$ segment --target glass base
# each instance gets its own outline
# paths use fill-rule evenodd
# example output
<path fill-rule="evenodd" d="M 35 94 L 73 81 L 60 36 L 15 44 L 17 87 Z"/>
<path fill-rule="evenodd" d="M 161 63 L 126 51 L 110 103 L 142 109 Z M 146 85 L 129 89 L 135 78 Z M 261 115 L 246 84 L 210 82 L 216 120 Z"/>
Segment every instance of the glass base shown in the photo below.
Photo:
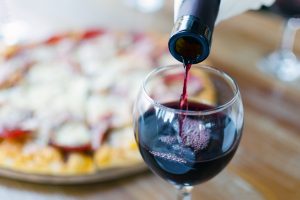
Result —
<path fill-rule="evenodd" d="M 299 78 L 300 78 L 300 62 L 294 53 L 290 51 L 284 50 L 280 50 L 270 54 L 261 60 L 259 61 L 258 66 L 262 71 L 268 74 L 270 74 L 276 77 L 280 80 L 285 81 L 294 81 Z"/>
<path fill-rule="evenodd" d="M 177 200 L 191 200 L 192 198 L 191 193 L 193 189 L 193 186 L 176 186 L 176 187 L 178 191 Z"/>

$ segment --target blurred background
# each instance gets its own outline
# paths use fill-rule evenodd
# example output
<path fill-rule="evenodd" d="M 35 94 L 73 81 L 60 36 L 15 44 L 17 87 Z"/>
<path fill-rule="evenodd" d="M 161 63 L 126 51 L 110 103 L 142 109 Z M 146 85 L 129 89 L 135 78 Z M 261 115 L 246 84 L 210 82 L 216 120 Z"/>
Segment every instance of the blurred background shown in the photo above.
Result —
<path fill-rule="evenodd" d="M 206 63 L 220 68 L 235 78 L 240 87 L 245 107 L 245 126 L 243 139 L 236 156 L 225 171 L 211 181 L 197 187 L 193 193 L 194 199 L 256 199 L 279 200 L 284 199 L 295 200 L 300 199 L 300 100 L 300 67 L 299 63 L 300 49 L 300 24 L 299 20 L 300 8 L 300 0 L 277 0 L 275 5 L 268 7 L 263 7 L 258 11 L 250 11 L 221 22 L 215 29 L 211 54 Z M 1 0 L 0 5 L 0 49 L 3 53 L 8 47 L 21 44 L 28 44 L 46 40 L 56 34 L 77 31 L 83 31 L 98 28 L 111 31 L 154 33 L 159 44 L 165 48 L 167 53 L 167 41 L 173 25 L 173 1 L 167 0 L 112 0 L 108 1 L 94 0 L 25 0 Z M 171 186 L 150 173 L 138 173 L 138 175 L 98 184 L 69 187 L 51 186 L 19 182 L 4 178 L 0 178 L 0 199 L 5 199 L 9 196 L 13 199 L 88 199 L 175 199 L 175 191 Z M 176 61 L 169 56 L 163 63 L 171 64 Z M 2 65 L 5 60 L 1 59 Z"/>
<path fill-rule="evenodd" d="M 109 1 L 89 0 L 85 1 L 77 0 L 73 1 L 69 0 L 57 1 L 45 1 L 31 0 L 23 2 L 23 1 L 14 0 L 12 1 L 2 1 L 1 12 L 2 21 L 10 23 L 6 29 L 15 28 L 19 30 L 11 32 L 17 32 L 19 38 L 26 37 L 26 38 L 39 37 L 59 31 L 73 30 L 87 28 L 99 27 L 125 30 L 148 31 L 153 31 L 168 32 L 172 29 L 173 13 L 173 1 L 155 0 L 138 1 L 134 0 L 115 0 Z"/>

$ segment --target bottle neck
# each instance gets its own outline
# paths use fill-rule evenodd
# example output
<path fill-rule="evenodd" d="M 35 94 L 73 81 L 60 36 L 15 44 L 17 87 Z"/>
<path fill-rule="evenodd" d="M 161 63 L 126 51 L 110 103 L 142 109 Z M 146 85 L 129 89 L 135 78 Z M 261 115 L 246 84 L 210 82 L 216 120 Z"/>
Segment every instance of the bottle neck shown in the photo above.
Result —
<path fill-rule="evenodd" d="M 210 52 L 211 40 L 216 18 L 219 10 L 220 0 L 176 0 L 174 5 L 175 11 L 176 22 L 175 22 L 169 42 L 169 49 L 172 56 L 181 62 L 184 60 L 192 64 L 198 63 L 206 59 Z"/>
<path fill-rule="evenodd" d="M 174 0 L 174 22 L 175 24 L 178 18 L 178 15 L 181 5 L 182 4 L 184 0 Z"/>
<path fill-rule="evenodd" d="M 213 29 L 219 10 L 220 4 L 220 0 L 176 0 L 175 3 L 174 8 L 174 12 L 175 22 L 183 16 L 193 16 L 201 20 L 202 23 L 206 25 L 211 29 Z"/>

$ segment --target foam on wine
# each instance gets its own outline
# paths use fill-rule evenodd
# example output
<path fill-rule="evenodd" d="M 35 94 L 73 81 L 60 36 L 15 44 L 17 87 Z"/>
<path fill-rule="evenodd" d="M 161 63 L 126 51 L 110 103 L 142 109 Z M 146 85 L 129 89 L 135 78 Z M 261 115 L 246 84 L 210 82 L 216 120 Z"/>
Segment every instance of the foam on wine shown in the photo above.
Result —
<path fill-rule="evenodd" d="M 199 151 L 205 149 L 208 145 L 210 137 L 210 133 L 206 130 L 204 125 L 200 122 L 196 120 L 190 119 L 186 117 L 184 117 L 183 121 L 181 121 L 179 122 L 181 127 L 180 132 L 181 138 L 184 145 L 191 147 L 196 151 Z"/>

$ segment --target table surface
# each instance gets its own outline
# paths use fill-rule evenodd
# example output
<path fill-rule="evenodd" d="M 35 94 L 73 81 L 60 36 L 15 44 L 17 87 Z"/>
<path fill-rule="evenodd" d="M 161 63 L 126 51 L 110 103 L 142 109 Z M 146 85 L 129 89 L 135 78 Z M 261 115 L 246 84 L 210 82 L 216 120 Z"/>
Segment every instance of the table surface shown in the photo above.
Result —
<path fill-rule="evenodd" d="M 241 199 L 245 200 L 249 199 L 286 200 L 300 199 L 300 96 L 300 88 L 299 83 L 283 83 L 268 75 L 262 73 L 256 66 L 256 62 L 264 55 L 272 51 L 278 46 L 281 35 L 282 19 L 275 16 L 259 13 L 250 12 L 234 18 L 222 23 L 216 28 L 213 42 L 212 53 L 209 60 L 213 65 L 218 66 L 237 79 L 243 97 L 245 112 L 245 126 L 241 144 L 234 158 L 226 169 L 210 181 L 194 188 L 193 199 L 203 199 L 207 200 L 220 199 L 227 200 Z M 78 199 L 90 200 L 94 199 L 155 200 L 175 199 L 176 191 L 171 185 L 149 172 L 140 174 L 115 181 L 96 184 L 75 186 L 54 186 L 33 184 L 0 178 L 0 199 L 20 199 L 24 200 L 31 199 L 61 200 Z M 299 36 L 295 51 L 300 52 Z"/>

